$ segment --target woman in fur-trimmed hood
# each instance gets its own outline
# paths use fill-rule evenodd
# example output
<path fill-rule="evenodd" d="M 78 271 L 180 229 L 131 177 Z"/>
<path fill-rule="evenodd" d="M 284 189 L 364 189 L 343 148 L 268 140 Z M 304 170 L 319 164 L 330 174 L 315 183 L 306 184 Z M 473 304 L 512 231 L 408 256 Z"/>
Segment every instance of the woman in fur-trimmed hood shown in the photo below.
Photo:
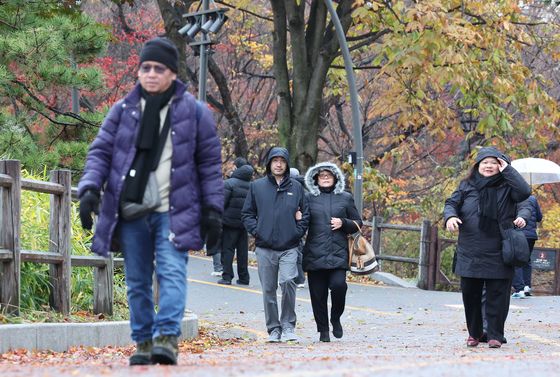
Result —
<path fill-rule="evenodd" d="M 309 287 L 313 311 L 321 341 L 326 342 L 330 341 L 329 334 L 329 319 L 327 306 L 328 292 L 330 288 L 332 306 L 330 319 L 335 337 L 340 338 L 343 334 L 340 318 L 344 310 L 347 287 L 346 280 L 346 274 L 349 264 L 347 235 L 356 232 L 362 224 L 361 217 L 356 208 L 352 195 L 344 190 L 345 184 L 345 178 L 341 170 L 335 164 L 328 162 L 322 162 L 310 168 L 305 175 L 305 183 L 309 191 L 308 198 L 310 213 L 310 221 L 306 241 L 303 252 L 303 268 L 308 274 Z"/>

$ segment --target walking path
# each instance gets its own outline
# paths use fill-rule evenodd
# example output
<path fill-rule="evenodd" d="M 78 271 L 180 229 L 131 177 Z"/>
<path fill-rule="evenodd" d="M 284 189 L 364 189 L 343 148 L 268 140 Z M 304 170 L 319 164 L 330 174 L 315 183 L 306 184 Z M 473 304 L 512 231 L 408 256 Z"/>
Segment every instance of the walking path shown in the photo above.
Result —
<path fill-rule="evenodd" d="M 60 366 L 0 365 L 1 375 L 6 377 L 33 376 L 227 376 L 369 376 L 376 373 L 383 376 L 509 376 L 523 374 L 530 376 L 555 376 L 560 369 L 560 331 L 559 297 L 535 297 L 513 301 L 506 326 L 507 343 L 500 349 L 489 349 L 485 344 L 468 350 L 464 344 L 467 337 L 460 294 L 447 292 L 434 292 L 403 288 L 349 284 L 346 312 L 343 316 L 344 336 L 341 340 L 331 337 L 332 343 L 319 343 L 313 318 L 307 289 L 298 290 L 297 306 L 299 343 L 287 344 L 265 344 L 266 337 L 262 299 L 256 271 L 251 269 L 251 286 L 224 286 L 216 284 L 217 278 L 210 276 L 211 262 L 208 258 L 192 257 L 189 262 L 189 285 L 187 305 L 199 318 L 199 326 L 210 330 L 223 338 L 239 338 L 243 340 L 196 354 L 181 354 L 178 367 L 153 366 L 129 368 L 125 357 L 114 356 L 77 365 L 69 361 L 62 361 Z"/>

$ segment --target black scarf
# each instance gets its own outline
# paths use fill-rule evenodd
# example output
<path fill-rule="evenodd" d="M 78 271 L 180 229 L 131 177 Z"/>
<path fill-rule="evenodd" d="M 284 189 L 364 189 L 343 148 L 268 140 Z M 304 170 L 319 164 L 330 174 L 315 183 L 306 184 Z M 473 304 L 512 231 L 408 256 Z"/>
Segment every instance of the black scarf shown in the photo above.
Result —
<path fill-rule="evenodd" d="M 319 191 L 322 193 L 330 193 L 334 191 L 335 186 L 334 184 L 331 186 L 327 187 L 323 187 L 319 186 Z"/>
<path fill-rule="evenodd" d="M 501 173 L 499 173 L 489 177 L 484 177 L 476 170 L 473 175 L 469 180 L 472 185 L 479 191 L 479 229 L 487 233 L 494 233 L 499 231 L 498 222 L 497 187 L 505 181 Z"/>
<path fill-rule="evenodd" d="M 159 94 L 151 95 L 142 88 L 141 91 L 142 98 L 146 101 L 144 110 L 142 114 L 140 129 L 135 144 L 137 151 L 130 171 L 126 178 L 124 192 L 124 200 L 131 202 L 141 203 L 144 196 L 144 192 L 149 178 L 150 172 L 156 169 L 159 163 L 159 158 L 160 124 L 161 126 L 160 113 L 161 109 L 168 104 L 175 90 L 175 81 L 165 92 Z M 170 118 L 168 110 L 164 123 L 168 123 Z M 134 171 L 133 175 L 130 174 Z"/>

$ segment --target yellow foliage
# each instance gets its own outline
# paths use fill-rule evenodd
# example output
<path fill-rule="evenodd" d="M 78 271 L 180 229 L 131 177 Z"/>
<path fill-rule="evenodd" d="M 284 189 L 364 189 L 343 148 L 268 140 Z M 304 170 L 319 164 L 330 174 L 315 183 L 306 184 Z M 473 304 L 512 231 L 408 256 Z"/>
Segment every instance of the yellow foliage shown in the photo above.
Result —
<path fill-rule="evenodd" d="M 544 233 L 544 238 L 541 234 L 541 239 L 546 238 L 546 247 L 560 248 L 560 234 L 557 229 L 560 229 L 560 205 L 555 202 L 543 215 L 543 220 L 542 224 L 541 229 Z"/>
<path fill-rule="evenodd" d="M 375 78 L 380 90 L 368 113 L 369 118 L 397 115 L 397 127 L 428 126 L 430 134 L 443 137 L 451 124 L 457 124 L 457 111 L 451 111 L 449 107 L 462 108 L 477 107 L 479 120 L 477 131 L 489 137 L 509 137 L 539 134 L 542 128 L 548 128 L 560 118 L 557 102 L 546 91 L 553 85 L 531 71 L 525 64 L 522 54 L 524 49 L 537 43 L 538 33 L 529 33 L 523 23 L 531 21 L 513 0 L 495 2 L 481 1 L 425 0 L 421 2 L 392 1 L 392 9 L 376 9 L 362 1 L 354 3 L 360 7 L 354 11 L 355 20 L 361 23 L 360 30 L 373 32 L 386 28 L 392 30 L 381 42 L 368 47 L 367 54 L 377 57 L 373 63 L 381 66 Z M 547 32 L 551 42 L 542 47 L 551 58 L 560 59 L 560 25 L 549 21 Z M 450 105 L 450 96 L 458 102 Z M 370 29 L 365 28 L 364 23 L 369 23 Z M 516 125 L 512 124 L 515 115 Z"/>

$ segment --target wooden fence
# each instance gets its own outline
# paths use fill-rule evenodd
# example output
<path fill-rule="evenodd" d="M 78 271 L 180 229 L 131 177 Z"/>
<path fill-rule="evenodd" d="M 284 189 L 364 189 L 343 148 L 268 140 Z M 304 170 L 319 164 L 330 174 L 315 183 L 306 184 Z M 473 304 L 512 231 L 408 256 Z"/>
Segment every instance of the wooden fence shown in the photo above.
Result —
<path fill-rule="evenodd" d="M 67 170 L 55 170 L 50 172 L 50 182 L 37 181 L 21 178 L 20 162 L 15 160 L 1 160 L 0 165 L 0 292 L 0 310 L 13 314 L 19 314 L 20 304 L 20 281 L 21 263 L 28 262 L 49 264 L 49 276 L 52 288 L 49 301 L 53 309 L 64 314 L 69 314 L 71 305 L 71 267 L 94 267 L 94 288 L 93 309 L 95 313 L 113 314 L 113 270 L 116 261 L 112 255 L 108 258 L 72 255 L 71 250 L 71 204 L 72 198 L 71 173 Z M 50 194 L 49 250 L 27 250 L 21 249 L 19 238 L 21 227 L 21 190 L 26 190 Z"/>
<path fill-rule="evenodd" d="M 52 288 L 49 301 L 53 309 L 64 314 L 69 314 L 71 306 L 71 267 L 94 267 L 94 287 L 93 312 L 112 315 L 113 311 L 113 281 L 114 267 L 122 264 L 122 258 L 91 256 L 71 255 L 71 208 L 72 196 L 75 191 L 71 186 L 71 173 L 67 170 L 51 170 L 49 182 L 22 179 L 20 162 L 15 160 L 0 160 L 0 310 L 12 314 L 19 314 L 20 304 L 20 281 L 21 263 L 28 262 L 49 264 L 49 276 Z M 420 226 L 402 225 L 383 223 L 381 218 L 376 217 L 370 222 L 363 223 L 372 228 L 371 241 L 379 261 L 393 261 L 418 265 L 418 288 L 434 290 L 437 283 L 452 284 L 452 281 L 441 271 L 441 256 L 446 246 L 456 241 L 438 237 L 438 229 L 425 219 Z M 26 190 L 50 194 L 49 250 L 25 250 L 20 247 L 19 235 L 21 231 L 21 190 Z M 382 231 L 391 229 L 416 232 L 420 233 L 418 257 L 405 257 L 386 254 L 381 246 Z M 554 262 L 555 277 L 551 294 L 560 295 L 560 251 L 555 249 L 545 249 L 556 252 Z"/>
<path fill-rule="evenodd" d="M 381 218 L 376 217 L 370 222 L 364 221 L 364 225 L 372 226 L 371 241 L 379 262 L 383 260 L 414 264 L 418 265 L 417 287 L 428 290 L 435 290 L 438 285 L 453 285 L 458 286 L 458 281 L 446 275 L 441 266 L 442 255 L 450 245 L 453 253 L 457 240 L 439 237 L 437 226 L 432 225 L 428 220 L 424 220 L 420 226 L 383 223 Z M 386 253 L 381 246 L 382 231 L 391 229 L 405 231 L 420 232 L 419 249 L 418 257 L 407 257 L 390 255 Z M 553 271 L 553 276 L 550 290 L 538 289 L 533 290 L 539 294 L 560 295 L 560 249 L 535 247 L 533 253 L 533 270 Z"/>
<path fill-rule="evenodd" d="M 433 227 L 429 220 L 424 220 L 420 226 L 383 223 L 381 217 L 374 217 L 371 222 L 364 221 L 364 225 L 371 226 L 372 231 L 371 238 L 373 249 L 375 250 L 378 261 L 384 260 L 405 263 L 409 263 L 418 265 L 418 271 L 417 286 L 422 289 L 431 290 L 435 290 L 435 275 L 434 271 L 436 265 L 434 248 L 437 243 L 437 227 Z M 420 238 L 418 248 L 419 252 L 417 257 L 407 257 L 391 255 L 386 253 L 381 246 L 382 230 L 394 230 L 420 232 Z"/>

